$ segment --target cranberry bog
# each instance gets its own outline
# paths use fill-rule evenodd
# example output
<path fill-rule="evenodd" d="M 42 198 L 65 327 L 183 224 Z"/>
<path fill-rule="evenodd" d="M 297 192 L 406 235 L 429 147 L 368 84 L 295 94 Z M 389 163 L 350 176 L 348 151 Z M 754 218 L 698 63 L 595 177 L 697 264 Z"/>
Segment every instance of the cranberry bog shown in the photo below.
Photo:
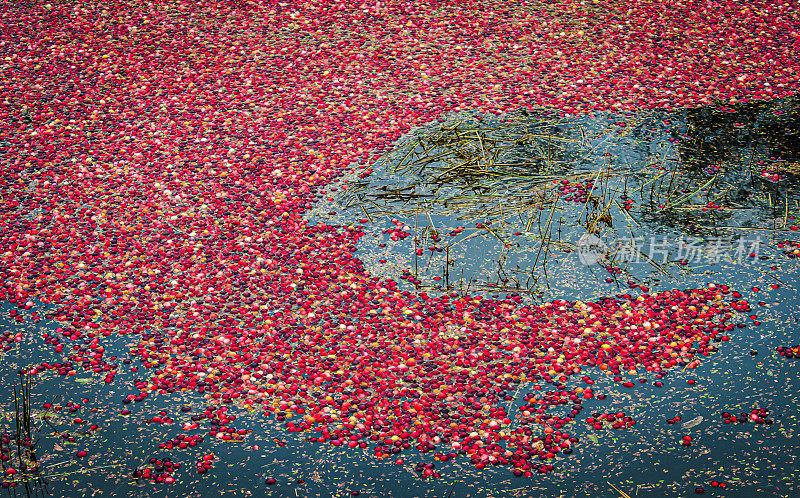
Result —
<path fill-rule="evenodd" d="M 0 7 L 0 194 L 0 377 L 0 492 L 13 496 L 432 496 L 797 496 L 797 460 L 800 445 L 798 297 L 800 190 L 797 11 L 791 3 L 583 2 L 458 3 L 106 2 L 11 2 Z"/>

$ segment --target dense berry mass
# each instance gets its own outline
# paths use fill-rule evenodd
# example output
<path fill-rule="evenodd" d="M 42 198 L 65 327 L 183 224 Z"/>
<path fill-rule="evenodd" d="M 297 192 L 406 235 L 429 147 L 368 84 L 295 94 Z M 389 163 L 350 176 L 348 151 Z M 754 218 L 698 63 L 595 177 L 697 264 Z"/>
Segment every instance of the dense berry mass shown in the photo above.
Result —
<path fill-rule="evenodd" d="M 611 297 L 592 303 L 560 301 L 526 306 L 518 296 L 495 300 L 451 294 L 438 297 L 401 291 L 393 281 L 369 275 L 354 254 L 361 232 L 356 228 L 306 224 L 303 217 L 324 186 L 359 162 L 367 163 L 408 130 L 451 110 L 472 109 L 500 113 L 528 106 L 547 106 L 571 113 L 602 110 L 630 111 L 776 98 L 797 91 L 798 15 L 790 2 L 392 2 L 54 2 L 5 2 L 0 8 L 0 156 L 2 160 L 0 224 L 0 297 L 30 311 L 41 301 L 61 326 L 45 340 L 66 359 L 33 368 L 71 376 L 83 369 L 113 382 L 122 359 L 105 354 L 109 338 L 129 334 L 137 344 L 128 352 L 147 366 L 127 403 L 143 400 L 148 394 L 192 390 L 207 399 L 221 427 L 211 435 L 236 439 L 219 404 L 253 405 L 283 421 L 288 431 L 314 431 L 312 440 L 353 447 L 373 445 L 378 458 L 412 449 L 440 452 L 440 460 L 466 454 L 478 466 L 512 464 L 520 475 L 553 470 L 549 461 L 579 441 L 568 430 L 592 392 L 587 366 L 614 373 L 651 372 L 661 378 L 671 367 L 697 365 L 733 327 L 731 313 L 750 309 L 745 301 L 728 298 L 727 286 Z M 524 382 L 533 382 L 542 397 L 529 397 L 519 413 L 506 413 L 506 403 Z M 140 477 L 168 480 L 174 466 L 164 458 L 136 471 Z M 587 184 L 563 187 L 569 201 L 583 202 Z M 599 426 L 633 423 L 606 416 Z M 212 457 L 197 463 L 197 472 L 208 471 Z M 18 338 L 7 335 L 1 341 L 8 350 Z M 566 387 L 582 376 L 586 387 Z M 418 468 L 421 475 L 438 475 L 432 468 Z M 179 438 L 164 445 L 191 444 Z"/>

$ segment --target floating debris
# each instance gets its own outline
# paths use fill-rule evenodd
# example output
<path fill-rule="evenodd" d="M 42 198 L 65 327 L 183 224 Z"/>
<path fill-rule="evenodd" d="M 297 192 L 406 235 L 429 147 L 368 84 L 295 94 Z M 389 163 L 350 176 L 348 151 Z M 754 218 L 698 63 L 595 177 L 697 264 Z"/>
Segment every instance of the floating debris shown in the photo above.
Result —
<path fill-rule="evenodd" d="M 694 418 L 683 423 L 682 426 L 683 429 L 690 429 L 695 427 L 699 425 L 704 421 L 704 417 L 700 415 Z"/>

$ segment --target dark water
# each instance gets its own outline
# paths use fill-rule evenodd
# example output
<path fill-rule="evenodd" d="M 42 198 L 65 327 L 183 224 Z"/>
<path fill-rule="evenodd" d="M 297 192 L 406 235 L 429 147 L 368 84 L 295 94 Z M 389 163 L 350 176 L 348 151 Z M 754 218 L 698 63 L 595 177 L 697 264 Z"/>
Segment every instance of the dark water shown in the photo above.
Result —
<path fill-rule="evenodd" d="M 760 326 L 744 315 L 739 320 L 746 324 L 695 370 L 671 372 L 660 389 L 647 382 L 629 390 L 589 368 L 586 373 L 596 379 L 595 392 L 609 396 L 604 401 L 587 400 L 585 413 L 621 410 L 633 416 L 637 425 L 625 430 L 593 431 L 580 419 L 570 431 L 582 439 L 572 455 L 556 460 L 554 474 L 516 479 L 506 467 L 477 470 L 464 459 L 435 464 L 443 478 L 423 481 L 412 469 L 418 461 L 433 462 L 433 456 L 406 451 L 404 464 L 375 459 L 371 450 L 345 449 L 303 441 L 308 434 L 287 433 L 275 420 L 228 404 L 228 414 L 237 417 L 229 426 L 250 431 L 238 444 L 214 439 L 205 421 L 196 428 L 184 427 L 209 404 L 197 393 L 152 394 L 140 402 L 121 403 L 150 372 L 137 361 L 122 366 L 112 385 L 95 375 L 60 376 L 49 370 L 34 376 L 32 399 L 42 480 L 30 483 L 29 493 L 59 496 L 333 496 L 473 496 L 621 496 L 611 485 L 632 496 L 689 496 L 701 485 L 710 496 L 800 496 L 797 460 L 800 455 L 800 361 L 778 357 L 774 347 L 799 344 L 798 263 L 779 242 L 799 239 L 791 217 L 800 217 L 798 198 L 797 100 L 728 110 L 697 110 L 668 115 L 561 117 L 545 114 L 479 120 L 463 114 L 419 130 L 403 140 L 423 138 L 453 128 L 464 141 L 462 154 L 491 158 L 456 171 L 434 161 L 398 172 L 393 171 L 416 145 L 398 145 L 370 175 L 340 183 L 309 216 L 309 220 L 364 227 L 357 255 L 375 276 L 395 278 L 408 288 L 434 293 L 481 292 L 489 296 L 517 293 L 530 300 L 588 300 L 598 296 L 692 287 L 713 283 L 730 285 L 750 301 Z M 57 333 L 51 321 L 13 320 L 5 304 L 1 332 L 21 333 L 19 342 L 3 355 L 3 431 L 14 432 L 12 388 L 18 381 L 17 371 L 42 362 L 66 362 L 71 342 L 60 355 L 42 341 L 42 332 Z M 151 483 L 131 475 L 166 457 L 180 464 L 171 483 Z M 770 410 L 771 425 L 723 424 L 721 412 L 749 412 L 756 407 Z M 638 260 L 626 261 L 619 243 L 638 237 L 648 243 L 654 236 L 666 252 L 652 253 L 644 246 Z M 158 445 L 181 434 L 201 435 L 205 440 L 195 447 L 167 449 Z M 106 343 L 105 357 L 127 358 L 129 338 L 121 335 Z M 213 452 L 213 466 L 205 475 L 196 474 L 196 462 Z M 665 422 L 676 415 L 686 422 L 702 415 L 703 421 L 690 428 Z M 696 253 L 687 258 L 676 241 L 695 240 Z M 594 253 L 579 241 L 589 233 L 602 243 Z M 411 155 L 414 161 L 440 153 L 424 146 Z M 48 425 L 41 418 L 44 402 L 63 408 L 47 410 Z M 173 423 L 147 422 L 164 411 Z M 523 402 L 524 384 L 517 393 L 510 413 Z M 10 495 L 26 496 L 22 484 L 8 490 Z M 692 447 L 681 446 L 684 434 L 693 437 Z M 725 482 L 726 488 L 711 487 L 711 481 Z M 82 405 L 70 414 L 67 403 Z"/>

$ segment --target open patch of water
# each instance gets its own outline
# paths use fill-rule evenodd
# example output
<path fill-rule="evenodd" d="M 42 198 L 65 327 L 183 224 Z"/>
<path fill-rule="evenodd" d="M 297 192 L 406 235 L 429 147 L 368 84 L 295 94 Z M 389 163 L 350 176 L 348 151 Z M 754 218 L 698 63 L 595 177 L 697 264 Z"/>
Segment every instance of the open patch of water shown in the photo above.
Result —
<path fill-rule="evenodd" d="M 309 216 L 310 221 L 360 226 L 365 234 L 358 242 L 360 258 L 372 273 L 405 281 L 407 288 L 432 293 L 516 293 L 542 299 L 568 296 L 580 300 L 614 293 L 629 287 L 689 286 L 718 281 L 750 280 L 764 271 L 763 264 L 782 250 L 776 245 L 793 237 L 800 211 L 798 185 L 800 162 L 798 134 L 798 99 L 744 105 L 734 109 L 696 109 L 667 114 L 559 116 L 545 112 L 483 117 L 463 113 L 411 132 L 367 171 L 331 187 Z"/>

